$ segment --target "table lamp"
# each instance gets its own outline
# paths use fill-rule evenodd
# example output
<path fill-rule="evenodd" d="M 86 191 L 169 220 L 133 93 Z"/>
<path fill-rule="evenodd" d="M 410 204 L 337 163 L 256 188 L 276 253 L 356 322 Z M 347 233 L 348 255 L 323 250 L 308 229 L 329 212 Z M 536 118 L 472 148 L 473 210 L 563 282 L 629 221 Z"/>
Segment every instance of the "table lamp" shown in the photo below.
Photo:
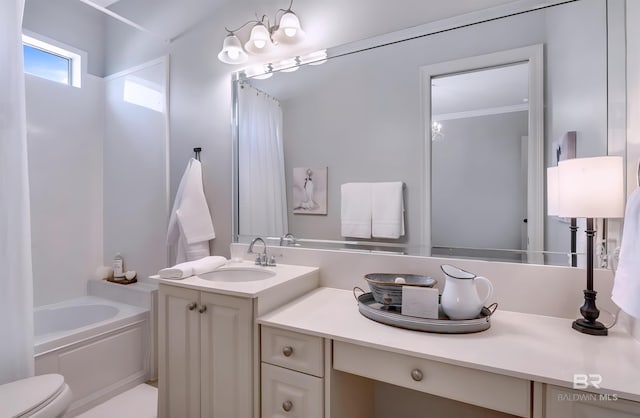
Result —
<path fill-rule="evenodd" d="M 587 254 L 587 284 L 584 294 L 585 302 L 579 310 L 583 317 L 573 322 L 572 328 L 580 332 L 592 335 L 607 335 L 607 328 L 601 323 L 597 321 L 599 311 L 596 306 L 596 292 L 593 288 L 594 228 L 594 218 L 621 218 L 624 214 L 624 205 L 623 158 L 616 156 L 602 156 L 604 157 L 582 158 L 565 160 L 558 163 L 557 180 L 557 216 L 576 218 L 586 218 Z"/>

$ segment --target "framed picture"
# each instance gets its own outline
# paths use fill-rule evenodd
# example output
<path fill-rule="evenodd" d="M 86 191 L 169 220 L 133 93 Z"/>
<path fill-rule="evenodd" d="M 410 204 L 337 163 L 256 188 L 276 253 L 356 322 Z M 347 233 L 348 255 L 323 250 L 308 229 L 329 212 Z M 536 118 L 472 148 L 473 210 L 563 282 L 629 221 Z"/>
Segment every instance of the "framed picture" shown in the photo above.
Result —
<path fill-rule="evenodd" d="M 297 167 L 293 169 L 293 214 L 300 214 L 327 215 L 327 176 L 328 168 Z"/>
<path fill-rule="evenodd" d="M 575 131 L 568 131 L 564 135 L 554 142 L 554 158 L 556 165 L 561 161 L 572 159 L 576 158 L 576 137 L 577 135 Z"/>

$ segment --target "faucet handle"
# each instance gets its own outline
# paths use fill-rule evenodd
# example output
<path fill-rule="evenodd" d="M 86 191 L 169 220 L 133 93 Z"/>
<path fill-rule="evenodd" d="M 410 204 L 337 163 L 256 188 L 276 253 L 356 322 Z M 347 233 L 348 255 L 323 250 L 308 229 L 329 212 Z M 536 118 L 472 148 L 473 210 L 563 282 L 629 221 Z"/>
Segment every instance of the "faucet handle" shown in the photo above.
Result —
<path fill-rule="evenodd" d="M 276 266 L 276 259 L 275 255 L 271 255 L 269 258 L 268 264 L 266 265 L 271 266 Z"/>
<path fill-rule="evenodd" d="M 255 265 L 261 265 L 262 263 L 262 255 L 258 254 L 255 259 Z"/>

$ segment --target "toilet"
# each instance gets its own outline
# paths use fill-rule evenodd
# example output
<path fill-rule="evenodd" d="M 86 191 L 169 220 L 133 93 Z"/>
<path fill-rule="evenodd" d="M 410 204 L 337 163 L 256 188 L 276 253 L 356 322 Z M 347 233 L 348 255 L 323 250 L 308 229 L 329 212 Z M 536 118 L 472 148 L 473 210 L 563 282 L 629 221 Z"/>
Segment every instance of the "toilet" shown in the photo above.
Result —
<path fill-rule="evenodd" d="M 65 382 L 63 376 L 58 374 L 46 374 L 32 377 L 0 385 L 0 402 L 1 407 L 0 416 L 10 418 L 57 418 L 63 415 L 71 403 L 72 399 L 71 390 Z"/>

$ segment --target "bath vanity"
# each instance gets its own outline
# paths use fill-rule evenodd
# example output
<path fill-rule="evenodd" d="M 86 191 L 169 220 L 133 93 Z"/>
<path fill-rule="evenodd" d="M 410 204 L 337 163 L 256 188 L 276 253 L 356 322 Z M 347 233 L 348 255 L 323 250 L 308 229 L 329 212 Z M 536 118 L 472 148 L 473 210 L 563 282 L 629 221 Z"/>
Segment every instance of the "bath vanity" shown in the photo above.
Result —
<path fill-rule="evenodd" d="M 637 377 L 637 366 L 640 362 L 640 344 L 623 331 L 613 330 L 607 338 L 597 338 L 571 331 L 571 320 L 566 319 L 498 310 L 492 318 L 493 326 L 482 333 L 459 335 L 430 334 L 396 328 L 370 321 L 359 314 L 352 292 L 333 288 L 319 288 L 291 304 L 257 319 L 261 326 L 262 418 L 289 416 L 312 418 L 364 418 L 392 416 L 415 417 L 457 416 L 456 408 L 486 408 L 478 416 L 514 416 L 538 418 L 595 417 L 640 417 L 640 381 Z M 384 391 L 376 388 L 386 384 L 393 389 Z M 572 387 L 585 387 L 583 392 Z"/>
<path fill-rule="evenodd" d="M 288 302 L 318 286 L 318 268 L 282 265 L 274 267 L 260 267 L 248 262 L 231 263 L 215 272 L 180 280 L 160 280 L 159 288 L 158 331 L 159 377 L 158 416 L 187 418 L 206 417 L 224 418 L 231 417 L 257 417 L 259 385 L 257 372 L 259 335 L 256 317 Z"/>

